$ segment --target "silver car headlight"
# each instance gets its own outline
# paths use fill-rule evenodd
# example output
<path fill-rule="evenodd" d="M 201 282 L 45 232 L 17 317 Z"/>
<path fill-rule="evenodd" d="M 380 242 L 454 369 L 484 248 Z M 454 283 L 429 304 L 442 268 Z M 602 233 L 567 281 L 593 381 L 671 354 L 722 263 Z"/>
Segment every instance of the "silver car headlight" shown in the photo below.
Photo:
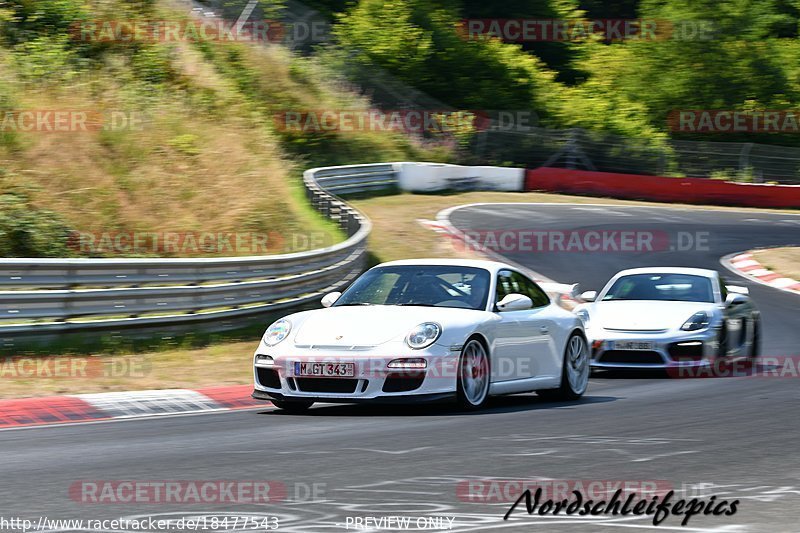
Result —
<path fill-rule="evenodd" d="M 266 345 L 271 347 L 278 344 L 288 337 L 291 330 L 291 323 L 285 319 L 280 319 L 268 327 L 263 337 L 263 341 Z"/>
<path fill-rule="evenodd" d="M 700 311 L 691 316 L 681 327 L 681 330 L 686 331 L 695 331 L 700 330 L 706 328 L 709 324 L 709 317 L 708 313 L 704 311 Z"/>
<path fill-rule="evenodd" d="M 576 314 L 582 321 L 584 325 L 585 326 L 589 326 L 590 316 L 588 311 L 584 309 L 580 309 L 582 310 L 577 311 Z"/>
<path fill-rule="evenodd" d="M 409 347 L 413 349 L 422 349 L 427 347 L 434 343 L 439 337 L 442 331 L 441 325 L 433 322 L 427 322 L 418 325 L 410 331 L 406 338 L 406 342 Z"/>

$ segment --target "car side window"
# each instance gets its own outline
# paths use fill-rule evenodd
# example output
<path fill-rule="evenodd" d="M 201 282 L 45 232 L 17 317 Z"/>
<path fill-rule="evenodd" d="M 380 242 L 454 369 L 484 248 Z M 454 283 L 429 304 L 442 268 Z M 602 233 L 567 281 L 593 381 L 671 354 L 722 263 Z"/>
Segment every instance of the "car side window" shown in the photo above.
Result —
<path fill-rule="evenodd" d="M 529 297 L 530 297 L 533 303 L 533 308 L 543 307 L 550 303 L 550 299 L 542 289 L 533 281 L 519 273 L 513 273 L 513 277 L 520 288 L 520 293 Z"/>
<path fill-rule="evenodd" d="M 519 286 L 513 279 L 512 272 L 508 271 L 500 271 L 497 278 L 496 297 L 496 302 L 500 301 L 509 294 L 516 293 L 520 293 Z"/>

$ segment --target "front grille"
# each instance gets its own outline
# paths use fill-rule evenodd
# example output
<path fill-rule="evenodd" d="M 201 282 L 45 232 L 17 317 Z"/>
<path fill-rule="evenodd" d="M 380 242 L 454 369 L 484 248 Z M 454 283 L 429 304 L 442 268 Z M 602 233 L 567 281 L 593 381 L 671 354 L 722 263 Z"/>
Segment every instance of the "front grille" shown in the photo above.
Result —
<path fill-rule="evenodd" d="M 676 361 L 697 361 L 703 359 L 703 344 L 699 342 L 695 345 L 686 345 L 682 346 L 677 343 L 673 343 L 668 347 L 668 351 L 672 359 Z"/>
<path fill-rule="evenodd" d="M 272 369 L 257 367 L 256 370 L 258 381 L 261 386 L 269 388 L 277 389 L 281 388 L 279 376 L 276 370 Z"/>
<path fill-rule="evenodd" d="M 355 392 L 359 380 L 355 379 L 325 378 L 295 378 L 296 385 L 300 391 L 305 392 L 332 393 L 341 393 L 350 394 Z"/>
<path fill-rule="evenodd" d="M 388 374 L 383 386 L 382 391 L 388 393 L 405 392 L 412 391 L 421 387 L 425 377 L 425 372 L 398 372 Z"/>
<path fill-rule="evenodd" d="M 604 363 L 631 364 L 650 364 L 657 365 L 664 364 L 664 360 L 658 352 L 651 351 L 610 350 L 603 353 L 600 357 L 599 362 Z"/>

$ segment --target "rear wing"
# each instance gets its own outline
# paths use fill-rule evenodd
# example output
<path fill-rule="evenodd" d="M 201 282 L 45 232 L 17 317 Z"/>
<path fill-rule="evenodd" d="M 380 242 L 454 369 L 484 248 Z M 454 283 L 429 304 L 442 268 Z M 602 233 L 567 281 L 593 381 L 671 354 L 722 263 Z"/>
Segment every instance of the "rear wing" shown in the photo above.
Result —
<path fill-rule="evenodd" d="M 743 295 L 748 296 L 749 294 L 749 288 L 744 286 L 730 285 L 725 284 L 725 287 L 729 293 L 734 293 Z"/>
<path fill-rule="evenodd" d="M 579 283 L 569 284 L 564 284 L 549 282 L 537 281 L 538 285 L 547 293 L 553 297 L 558 305 L 571 310 L 579 301 Z"/>

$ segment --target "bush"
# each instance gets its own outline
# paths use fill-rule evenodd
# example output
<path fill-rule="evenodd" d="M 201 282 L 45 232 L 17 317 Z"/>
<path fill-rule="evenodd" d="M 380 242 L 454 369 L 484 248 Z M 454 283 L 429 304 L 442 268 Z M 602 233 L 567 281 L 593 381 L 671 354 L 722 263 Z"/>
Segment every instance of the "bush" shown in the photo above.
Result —
<path fill-rule="evenodd" d="M 4 121 L 8 113 L 15 111 L 15 102 L 10 91 L 3 82 L 3 80 L 0 80 L 0 147 L 5 146 L 13 148 L 17 146 L 17 142 L 18 138 L 16 132 L 5 127 L 4 126 Z"/>
<path fill-rule="evenodd" d="M 136 51 L 131 60 L 131 64 L 133 71 L 138 79 L 151 84 L 159 84 L 168 82 L 174 80 L 176 76 L 172 63 L 171 53 L 168 48 L 156 46 L 145 46 Z"/>
<path fill-rule="evenodd" d="M 77 59 L 68 46 L 69 37 L 62 35 L 53 37 L 44 36 L 16 45 L 14 57 L 17 65 L 17 70 L 23 78 L 29 82 L 38 84 L 47 83 L 55 85 L 68 81 L 76 76 L 78 64 Z"/>
<path fill-rule="evenodd" d="M 66 35 L 74 23 L 80 20 L 89 18 L 89 13 L 82 8 L 83 3 L 78 0 L 12 0 L 7 2 L 0 3 L 5 9 L 9 23 L 2 25 L 2 34 L 11 44 L 17 44 L 47 36 Z"/>
<path fill-rule="evenodd" d="M 68 245 L 71 230 L 58 214 L 50 211 L 38 209 L 31 205 L 27 197 L 23 194 L 13 192 L 0 194 L 0 257 L 64 257 L 72 255 Z"/>

